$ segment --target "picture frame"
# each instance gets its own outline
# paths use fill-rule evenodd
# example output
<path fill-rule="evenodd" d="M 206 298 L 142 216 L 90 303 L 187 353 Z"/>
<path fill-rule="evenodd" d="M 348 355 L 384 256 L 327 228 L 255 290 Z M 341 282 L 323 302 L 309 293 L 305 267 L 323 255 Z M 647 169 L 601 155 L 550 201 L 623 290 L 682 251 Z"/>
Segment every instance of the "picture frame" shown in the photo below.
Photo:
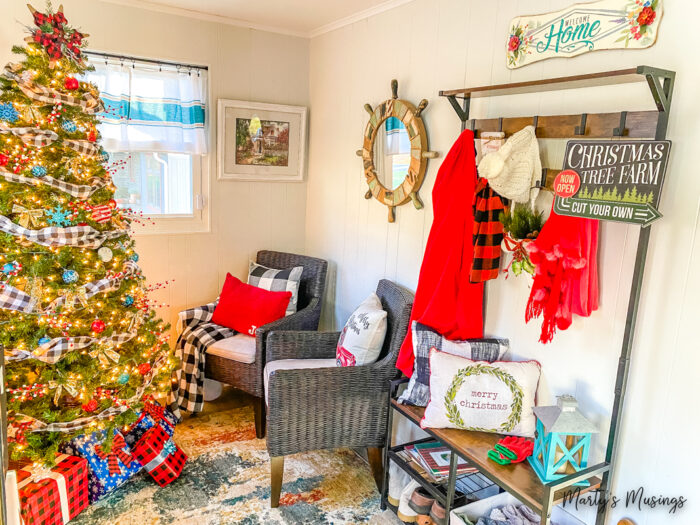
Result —
<path fill-rule="evenodd" d="M 308 111 L 307 107 L 224 99 L 218 99 L 217 135 L 218 179 L 223 180 L 269 182 L 302 182 L 305 176 L 307 139 Z"/>

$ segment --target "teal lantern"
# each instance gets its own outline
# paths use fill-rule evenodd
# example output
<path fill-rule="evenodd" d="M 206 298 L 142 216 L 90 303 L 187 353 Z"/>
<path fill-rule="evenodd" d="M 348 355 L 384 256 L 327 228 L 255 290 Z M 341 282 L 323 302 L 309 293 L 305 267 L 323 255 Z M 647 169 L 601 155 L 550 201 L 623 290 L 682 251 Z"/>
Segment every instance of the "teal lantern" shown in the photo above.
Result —
<path fill-rule="evenodd" d="M 585 469 L 587 466 L 592 434 L 599 432 L 595 426 L 578 411 L 578 402 L 572 395 L 559 396 L 557 406 L 535 407 L 534 412 L 537 418 L 536 435 L 533 453 L 528 460 L 542 482 L 547 483 L 557 480 Z M 580 486 L 589 486 L 586 480 L 574 484 Z"/>

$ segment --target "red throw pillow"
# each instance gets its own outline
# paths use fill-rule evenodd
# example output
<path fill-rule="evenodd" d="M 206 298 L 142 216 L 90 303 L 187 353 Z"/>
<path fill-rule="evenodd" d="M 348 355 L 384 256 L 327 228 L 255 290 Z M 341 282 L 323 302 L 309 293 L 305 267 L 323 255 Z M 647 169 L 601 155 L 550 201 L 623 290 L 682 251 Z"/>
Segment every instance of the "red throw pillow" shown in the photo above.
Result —
<path fill-rule="evenodd" d="M 259 327 L 284 317 L 292 293 L 288 291 L 278 292 L 268 291 L 242 282 L 228 273 L 218 303 L 213 313 L 212 322 L 216 324 L 230 328 L 238 332 L 254 336 Z"/>

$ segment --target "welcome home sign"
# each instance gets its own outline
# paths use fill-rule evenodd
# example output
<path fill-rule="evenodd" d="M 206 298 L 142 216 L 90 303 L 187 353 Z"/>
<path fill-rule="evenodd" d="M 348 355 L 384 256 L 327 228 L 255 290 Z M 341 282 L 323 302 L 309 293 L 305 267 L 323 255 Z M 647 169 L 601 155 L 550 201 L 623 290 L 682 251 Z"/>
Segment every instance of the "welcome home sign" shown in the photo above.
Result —
<path fill-rule="evenodd" d="M 559 214 L 564 215 L 630 223 L 645 226 L 661 217 L 658 206 L 671 145 L 671 141 L 630 140 L 624 141 L 588 141 L 572 140 L 567 143 L 563 171 L 556 176 L 553 187 L 555 194 L 554 210 Z"/>
<path fill-rule="evenodd" d="M 577 4 L 553 13 L 515 17 L 511 22 L 506 47 L 507 67 L 513 69 L 545 59 L 557 57 L 572 57 L 589 51 L 622 48 L 642 49 L 652 46 L 656 41 L 660 22 L 663 13 L 662 0 L 600 0 L 596 2 Z"/>

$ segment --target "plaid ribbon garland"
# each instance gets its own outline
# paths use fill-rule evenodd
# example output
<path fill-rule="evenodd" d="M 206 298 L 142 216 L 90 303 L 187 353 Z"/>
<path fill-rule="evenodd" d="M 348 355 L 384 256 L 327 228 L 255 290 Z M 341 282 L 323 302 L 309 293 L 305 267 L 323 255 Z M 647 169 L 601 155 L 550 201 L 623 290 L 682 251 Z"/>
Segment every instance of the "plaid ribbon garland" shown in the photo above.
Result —
<path fill-rule="evenodd" d="M 33 297 L 18 289 L 6 283 L 0 283 L 0 309 L 6 309 L 26 313 L 34 313 L 37 309 L 37 300 Z"/>
<path fill-rule="evenodd" d="M 113 442 L 111 452 L 108 453 L 104 451 L 102 445 L 95 445 L 95 452 L 98 457 L 103 460 L 107 460 L 110 475 L 118 475 L 122 473 L 122 469 L 119 465 L 119 459 L 128 468 L 134 459 L 130 453 L 125 450 L 126 446 L 127 446 L 122 435 L 120 434 L 115 434 Z"/>
<path fill-rule="evenodd" d="M 0 121 L 0 134 L 12 134 L 20 138 L 25 144 L 40 148 L 51 144 L 56 141 L 59 137 L 54 131 L 31 127 L 10 127 Z"/>
<path fill-rule="evenodd" d="M 48 227 L 37 230 L 31 230 L 23 227 L 15 223 L 6 217 L 0 215 L 0 231 L 18 237 L 22 237 L 34 243 L 46 246 L 70 246 L 91 248 L 95 249 L 100 247 L 105 241 L 128 235 L 128 230 L 116 230 L 101 232 L 89 226 L 53 227 Z"/>
<path fill-rule="evenodd" d="M 17 73 L 22 67 L 20 64 L 12 63 L 5 66 L 4 76 L 17 82 L 18 86 L 23 93 L 32 100 L 46 104 L 55 104 L 60 103 L 71 106 L 82 108 L 85 113 L 90 114 L 96 114 L 101 112 L 105 109 L 102 100 L 89 92 L 84 93 L 82 97 L 78 97 L 60 92 L 53 89 L 35 83 L 30 80 L 23 80 Z"/>
<path fill-rule="evenodd" d="M 36 359 L 48 364 L 56 364 L 68 351 L 80 350 L 88 348 L 94 344 L 106 344 L 118 346 L 127 342 L 137 335 L 134 333 L 121 333 L 110 336 L 101 338 L 97 338 L 89 336 L 67 337 L 60 337 L 54 338 L 31 351 L 17 349 L 5 351 L 5 361 L 19 361 L 27 359 Z"/>
<path fill-rule="evenodd" d="M 65 146 L 77 152 L 82 155 L 89 156 L 93 157 L 98 155 L 99 151 L 96 145 L 86 140 L 64 139 L 62 142 Z"/>
<path fill-rule="evenodd" d="M 78 185 L 65 182 L 47 175 L 40 178 L 31 178 L 9 172 L 0 166 L 0 176 L 9 182 L 34 185 L 43 184 L 61 191 L 79 199 L 85 200 L 91 196 L 94 192 L 108 184 L 107 180 L 98 177 L 94 177 L 89 181 L 89 185 Z"/>
<path fill-rule="evenodd" d="M 120 276 L 104 278 L 94 282 L 90 282 L 81 287 L 84 291 L 85 298 L 89 299 L 98 294 L 114 290 L 120 286 L 122 280 L 126 278 L 139 273 L 140 269 L 136 263 L 132 261 L 128 261 L 124 264 L 123 271 L 118 275 Z M 46 310 L 52 311 L 66 303 L 69 295 L 64 295 L 54 300 Z"/>

